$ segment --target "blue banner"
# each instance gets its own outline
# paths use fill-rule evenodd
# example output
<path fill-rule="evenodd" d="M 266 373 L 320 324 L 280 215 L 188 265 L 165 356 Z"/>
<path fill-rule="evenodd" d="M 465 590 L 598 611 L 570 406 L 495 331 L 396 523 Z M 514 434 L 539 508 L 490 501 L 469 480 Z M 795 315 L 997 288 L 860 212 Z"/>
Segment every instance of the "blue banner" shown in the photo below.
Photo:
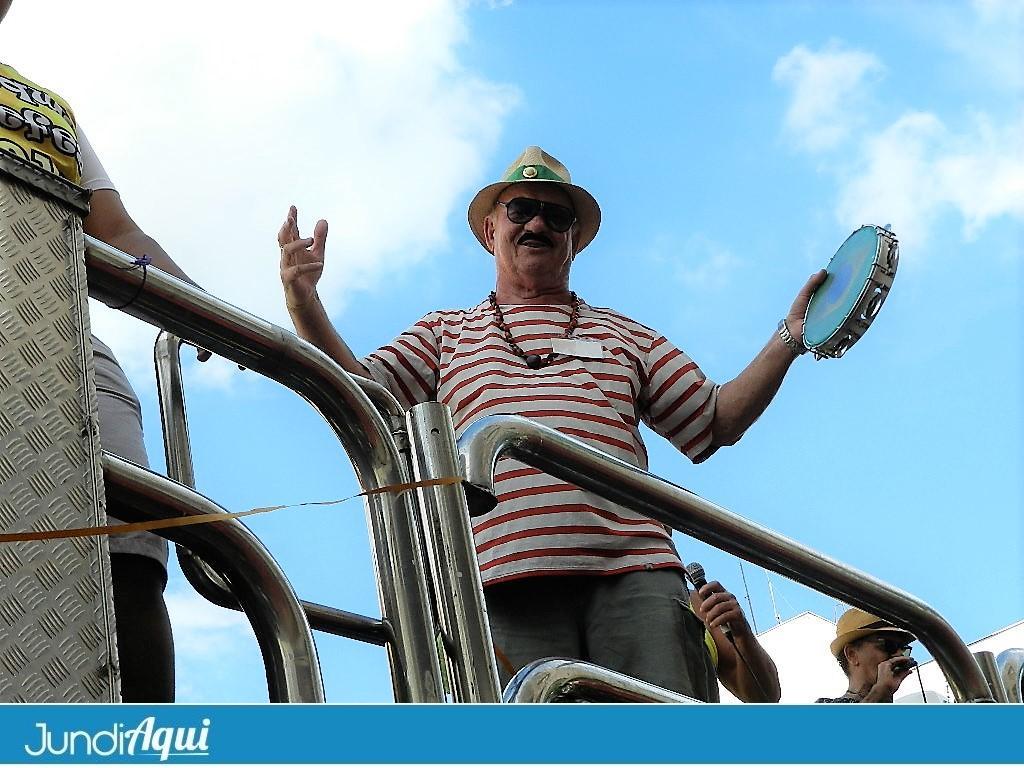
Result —
<path fill-rule="evenodd" d="M 1024 763 L 1021 727 L 1024 722 L 1024 706 L 1018 705 L 691 705 L 261 705 L 0 705 L 0 763 L 256 763 L 774 763 Z"/>

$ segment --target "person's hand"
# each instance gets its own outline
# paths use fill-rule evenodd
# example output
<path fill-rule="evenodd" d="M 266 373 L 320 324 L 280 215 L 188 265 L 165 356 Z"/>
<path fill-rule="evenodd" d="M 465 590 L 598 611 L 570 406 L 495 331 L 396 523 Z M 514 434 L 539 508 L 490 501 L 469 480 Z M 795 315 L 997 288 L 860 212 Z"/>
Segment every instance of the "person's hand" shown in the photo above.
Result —
<path fill-rule="evenodd" d="M 278 241 L 280 248 L 280 275 L 285 295 L 286 305 L 290 311 L 300 311 L 316 298 L 316 286 L 323 272 L 325 244 L 328 228 L 327 222 L 321 218 L 315 226 L 312 237 L 301 238 L 297 225 L 297 210 L 295 206 L 291 206 L 285 221 L 278 233 Z"/>
<path fill-rule="evenodd" d="M 906 666 L 906 661 L 914 661 L 904 656 L 894 656 L 880 663 L 877 670 L 877 680 L 873 687 L 890 696 L 896 692 L 905 678 L 909 676 L 916 663 Z"/>
<path fill-rule="evenodd" d="M 727 622 L 734 633 L 745 633 L 750 631 L 744 614 L 735 596 L 729 592 L 717 581 L 707 583 L 697 591 L 701 601 L 697 610 L 698 615 L 709 628 L 720 627 Z"/>
<path fill-rule="evenodd" d="M 825 269 L 821 269 L 810 277 L 801 289 L 794 301 L 786 317 L 786 325 L 792 335 L 798 340 L 802 340 L 803 336 L 805 314 L 813 293 L 825 280 L 828 274 Z"/>

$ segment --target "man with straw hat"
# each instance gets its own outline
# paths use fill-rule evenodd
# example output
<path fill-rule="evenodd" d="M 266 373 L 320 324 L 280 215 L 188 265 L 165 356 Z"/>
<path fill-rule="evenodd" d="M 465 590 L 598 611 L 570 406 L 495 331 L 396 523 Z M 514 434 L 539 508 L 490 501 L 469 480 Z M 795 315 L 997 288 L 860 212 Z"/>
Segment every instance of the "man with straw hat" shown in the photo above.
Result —
<path fill-rule="evenodd" d="M 910 646 L 916 639 L 913 634 L 861 609 L 851 608 L 842 615 L 837 624 L 837 635 L 830 645 L 830 650 L 849 680 L 848 690 L 840 697 L 818 699 L 816 703 L 891 703 L 895 693 L 917 662 L 910 657 Z"/>
<path fill-rule="evenodd" d="M 496 286 L 487 298 L 469 309 L 430 312 L 393 342 L 358 360 L 333 327 L 315 289 L 323 269 L 327 222 L 318 221 L 311 237 L 300 237 L 294 206 L 278 234 L 285 299 L 297 332 L 323 350 L 349 372 L 379 381 L 408 407 L 432 399 L 449 405 L 458 435 L 479 417 L 515 413 L 571 435 L 645 470 L 648 456 L 638 428 L 642 419 L 696 463 L 707 459 L 721 446 L 734 444 L 770 403 L 791 363 L 804 351 L 800 343 L 805 309 L 824 272 L 814 275 L 801 290 L 779 328 L 750 365 L 735 379 L 719 387 L 682 351 L 657 332 L 610 309 L 590 305 L 568 287 L 573 261 L 595 238 L 602 220 L 599 204 L 587 190 L 573 183 L 567 168 L 535 145 L 526 149 L 496 182 L 481 189 L 468 206 L 470 231 L 495 260 Z M 705 697 L 709 683 L 703 670 L 703 626 L 689 609 L 680 560 L 668 531 L 659 523 L 511 459 L 500 460 L 494 477 L 498 508 L 473 521 L 477 551 L 502 682 L 527 663 L 543 657 L 581 658 L 692 696 Z"/>

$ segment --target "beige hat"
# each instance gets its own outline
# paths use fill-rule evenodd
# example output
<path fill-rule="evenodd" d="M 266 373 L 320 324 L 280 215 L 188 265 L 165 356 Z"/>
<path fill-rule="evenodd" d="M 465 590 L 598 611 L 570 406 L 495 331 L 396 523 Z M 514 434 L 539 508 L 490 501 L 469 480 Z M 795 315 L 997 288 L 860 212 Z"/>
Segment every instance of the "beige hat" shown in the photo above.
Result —
<path fill-rule="evenodd" d="M 900 629 L 889 622 L 858 608 L 852 608 L 844 613 L 840 618 L 837 624 L 837 635 L 830 645 L 830 649 L 833 656 L 838 657 L 846 646 L 855 641 L 872 634 L 889 633 L 901 635 L 905 638 L 908 644 L 916 640 L 915 636 L 906 630 Z"/>
<path fill-rule="evenodd" d="M 489 185 L 480 190 L 473 199 L 468 210 L 469 225 L 479 242 L 485 247 L 483 222 L 493 209 L 501 192 L 512 184 L 527 182 L 559 183 L 572 200 L 579 227 L 577 253 L 581 251 L 594 239 L 600 226 L 601 214 L 599 206 L 594 197 L 582 187 L 572 184 L 569 171 L 555 158 L 536 146 L 529 146 L 506 170 L 501 181 Z"/>

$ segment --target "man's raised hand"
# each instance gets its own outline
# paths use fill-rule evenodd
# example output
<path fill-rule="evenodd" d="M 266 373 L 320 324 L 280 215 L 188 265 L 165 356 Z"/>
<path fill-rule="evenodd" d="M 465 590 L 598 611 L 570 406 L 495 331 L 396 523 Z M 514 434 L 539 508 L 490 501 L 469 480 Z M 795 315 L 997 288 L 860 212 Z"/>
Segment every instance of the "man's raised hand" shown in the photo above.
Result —
<path fill-rule="evenodd" d="M 325 246 L 328 227 L 326 220 L 320 219 L 315 226 L 312 237 L 300 237 L 297 222 L 297 210 L 295 206 L 290 206 L 286 219 L 278 233 L 278 241 L 280 248 L 280 275 L 285 295 L 286 305 L 290 311 L 301 311 L 316 298 L 316 286 L 323 272 Z"/>

